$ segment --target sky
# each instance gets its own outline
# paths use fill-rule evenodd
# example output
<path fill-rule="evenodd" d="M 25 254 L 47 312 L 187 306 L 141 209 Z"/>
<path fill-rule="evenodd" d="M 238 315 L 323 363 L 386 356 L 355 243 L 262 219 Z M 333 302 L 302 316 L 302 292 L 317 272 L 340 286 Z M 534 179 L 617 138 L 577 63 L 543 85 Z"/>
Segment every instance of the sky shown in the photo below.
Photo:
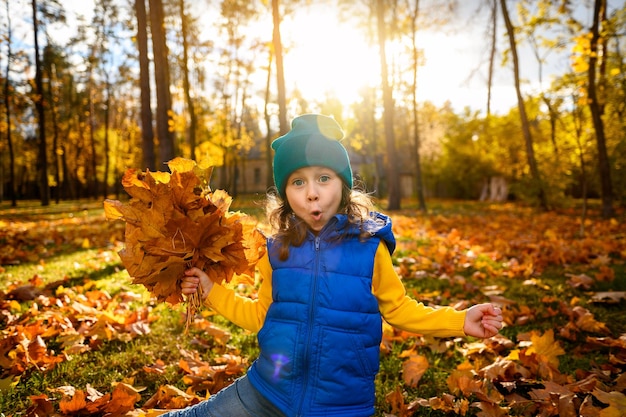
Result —
<path fill-rule="evenodd" d="M 317 84 L 328 87 L 333 87 L 344 95 L 356 97 L 360 82 L 367 80 L 369 85 L 380 85 L 380 68 L 378 47 L 366 46 L 358 29 L 342 27 L 337 21 L 335 16 L 325 16 L 324 10 L 309 12 L 304 16 L 298 16 L 293 23 L 285 28 L 286 38 L 294 27 L 294 33 L 305 28 L 311 33 L 315 33 L 316 21 L 325 20 L 327 26 L 334 29 L 329 31 L 322 30 L 322 39 L 305 37 L 301 42 L 302 48 L 293 51 L 293 56 L 289 57 L 289 63 L 294 66 L 296 72 L 310 75 L 308 79 L 314 79 L 313 74 L 320 76 L 317 82 L 308 82 L 309 90 L 316 89 Z M 418 100 L 430 101 L 438 106 L 442 106 L 446 101 L 450 101 L 456 110 L 461 110 L 466 106 L 476 109 L 484 108 L 486 101 L 486 82 L 479 77 L 469 76 L 479 64 L 484 43 L 482 39 L 482 28 L 475 26 L 458 33 L 443 33 L 423 32 L 418 35 L 419 46 L 424 50 L 425 66 L 418 68 Z M 505 76 L 504 81 L 495 90 L 494 104 L 502 110 L 507 110 L 515 104 L 515 92 L 510 90 L 509 76 Z M 307 88 L 307 83 L 300 81 L 299 85 Z M 388 63 L 392 62 L 388 51 Z"/>
<path fill-rule="evenodd" d="M 314 3 L 285 21 L 281 27 L 282 39 L 289 49 L 289 53 L 285 55 L 285 72 L 287 88 L 291 90 L 298 88 L 309 101 L 321 99 L 327 91 L 332 91 L 344 102 L 357 101 L 359 89 L 364 85 L 376 86 L 380 84 L 380 73 L 377 47 L 368 45 L 359 30 L 348 25 L 335 14 L 328 12 L 328 7 Z M 466 107 L 484 112 L 487 98 L 486 82 L 487 44 L 485 39 L 486 11 L 477 18 L 474 14 L 479 0 L 458 1 L 461 8 L 457 15 L 450 15 L 452 23 L 445 32 L 419 32 L 418 43 L 423 48 L 426 65 L 418 69 L 418 100 L 431 102 L 440 107 L 448 101 L 457 112 Z M 510 66 L 502 67 L 498 59 L 492 93 L 492 112 L 503 114 L 516 105 L 516 96 L 513 86 L 513 74 Z M 57 36 L 68 37 L 75 26 L 74 14 L 80 14 L 91 20 L 94 0 L 61 0 L 68 13 L 68 27 L 58 31 Z M 537 92 L 541 87 L 538 81 L 538 64 L 527 48 L 520 51 L 523 66 L 521 74 L 525 81 L 524 88 L 526 92 Z M 564 73 L 568 64 L 567 54 L 560 56 L 553 54 L 544 70 L 544 88 L 549 83 L 550 73 Z M 504 31 L 503 24 L 498 29 Z"/>

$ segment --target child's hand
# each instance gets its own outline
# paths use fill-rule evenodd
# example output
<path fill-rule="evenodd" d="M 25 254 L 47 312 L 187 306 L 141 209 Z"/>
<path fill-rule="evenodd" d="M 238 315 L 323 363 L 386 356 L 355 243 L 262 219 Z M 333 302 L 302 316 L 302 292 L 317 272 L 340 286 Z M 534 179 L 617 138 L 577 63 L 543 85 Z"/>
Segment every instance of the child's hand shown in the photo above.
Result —
<path fill-rule="evenodd" d="M 478 304 L 469 308 L 467 312 L 463 329 L 466 335 L 481 338 L 488 338 L 496 335 L 502 327 L 503 318 L 501 309 L 489 303 Z"/>
<path fill-rule="evenodd" d="M 196 292 L 199 286 L 200 288 L 201 297 L 202 301 L 204 301 L 213 287 L 213 282 L 209 278 L 207 274 L 199 268 L 194 267 L 185 271 L 185 276 L 182 281 L 181 284 L 182 293 L 185 295 L 190 295 Z"/>

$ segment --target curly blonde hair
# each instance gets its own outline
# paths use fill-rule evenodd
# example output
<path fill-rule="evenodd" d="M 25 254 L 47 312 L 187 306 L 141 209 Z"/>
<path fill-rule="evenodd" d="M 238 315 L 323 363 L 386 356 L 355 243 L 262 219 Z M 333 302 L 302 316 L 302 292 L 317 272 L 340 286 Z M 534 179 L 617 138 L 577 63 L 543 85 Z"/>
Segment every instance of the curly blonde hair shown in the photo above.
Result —
<path fill-rule="evenodd" d="M 268 192 L 265 208 L 267 217 L 271 230 L 270 235 L 279 242 L 279 259 L 284 260 L 288 259 L 290 246 L 300 246 L 304 241 L 306 237 L 308 229 L 308 225 L 301 219 L 297 217 L 286 199 L 281 199 L 278 193 L 275 189 Z M 368 218 L 373 207 L 373 202 L 369 195 L 359 188 L 350 188 L 344 182 L 342 190 L 342 199 L 339 208 L 338 213 L 346 214 L 350 223 L 359 225 L 362 237 L 369 236 L 369 233 L 364 231 L 362 227 L 363 222 Z"/>

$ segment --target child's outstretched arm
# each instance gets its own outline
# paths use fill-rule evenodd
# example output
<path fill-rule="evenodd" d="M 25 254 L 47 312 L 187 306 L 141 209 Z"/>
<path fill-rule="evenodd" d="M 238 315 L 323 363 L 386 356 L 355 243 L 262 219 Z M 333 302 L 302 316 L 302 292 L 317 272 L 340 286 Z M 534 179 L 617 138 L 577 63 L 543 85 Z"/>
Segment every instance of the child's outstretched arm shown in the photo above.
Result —
<path fill-rule="evenodd" d="M 496 335 L 502 327 L 503 318 L 501 309 L 489 303 L 475 305 L 469 308 L 466 315 L 463 329 L 466 335 L 481 338 L 488 338 Z"/>
<path fill-rule="evenodd" d="M 233 288 L 214 283 L 205 272 L 195 266 L 187 270 L 181 282 L 181 292 L 185 295 L 194 294 L 200 287 L 200 294 L 203 305 L 209 307 L 235 324 L 245 329 L 256 332 L 262 327 L 267 310 L 272 302 L 272 289 L 271 280 L 272 272 L 267 253 L 256 265 L 262 279 L 258 292 L 257 300 L 239 295 Z"/>

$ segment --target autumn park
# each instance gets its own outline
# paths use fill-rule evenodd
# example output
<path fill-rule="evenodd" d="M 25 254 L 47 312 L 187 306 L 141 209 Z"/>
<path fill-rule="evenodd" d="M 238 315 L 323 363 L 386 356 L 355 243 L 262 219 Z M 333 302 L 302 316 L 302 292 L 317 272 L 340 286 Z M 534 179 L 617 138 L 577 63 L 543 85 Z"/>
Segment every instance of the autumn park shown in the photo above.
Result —
<path fill-rule="evenodd" d="M 397 245 L 391 261 L 409 296 L 427 306 L 450 306 L 459 311 L 483 302 L 501 308 L 504 326 L 494 337 L 439 337 L 400 330 L 383 321 L 379 369 L 375 382 L 375 417 L 448 416 L 559 416 L 618 417 L 626 414 L 626 5 L 622 1 L 398 0 L 251 1 L 233 0 L 3 0 L 0 15 L 0 79 L 2 83 L 0 142 L 0 417 L 155 416 L 203 402 L 244 375 L 261 353 L 257 333 L 243 329 L 201 303 L 202 292 L 184 296 L 180 287 L 184 271 L 193 266 L 206 271 L 210 280 L 253 300 L 260 299 L 259 261 L 265 254 L 269 225 L 264 206 L 274 185 L 272 140 L 288 132 L 295 116 L 310 113 L 330 115 L 341 125 L 356 185 L 372 197 L 376 210 L 389 216 Z"/>

